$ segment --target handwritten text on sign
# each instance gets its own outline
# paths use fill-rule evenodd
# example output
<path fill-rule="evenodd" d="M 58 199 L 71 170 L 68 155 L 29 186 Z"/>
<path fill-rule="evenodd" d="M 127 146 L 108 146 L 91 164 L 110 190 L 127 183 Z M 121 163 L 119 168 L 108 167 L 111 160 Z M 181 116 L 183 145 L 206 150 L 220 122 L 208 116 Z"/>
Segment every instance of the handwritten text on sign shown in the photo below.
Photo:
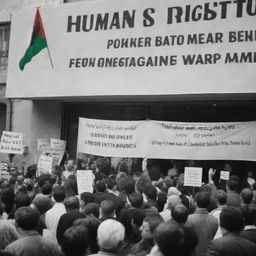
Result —
<path fill-rule="evenodd" d="M 202 181 L 202 168 L 192 167 L 185 167 L 184 176 L 184 186 L 190 186 L 197 187 L 201 187 Z"/>
<path fill-rule="evenodd" d="M 94 176 L 91 170 L 77 170 L 77 180 L 78 194 L 80 194 L 84 192 L 93 192 L 93 188 Z"/>
<path fill-rule="evenodd" d="M 1 139 L 0 148 L 0 152 L 10 154 L 22 154 L 23 152 L 22 133 L 4 131 L 3 132 Z"/>
<path fill-rule="evenodd" d="M 210 160 L 218 159 L 243 160 L 256 160 L 256 122 L 222 123 L 187 123 L 175 122 L 153 121 L 116 121 L 100 120 L 79 118 L 78 145 L 77 152 L 104 156 L 121 157 L 145 157 L 150 158 Z"/>

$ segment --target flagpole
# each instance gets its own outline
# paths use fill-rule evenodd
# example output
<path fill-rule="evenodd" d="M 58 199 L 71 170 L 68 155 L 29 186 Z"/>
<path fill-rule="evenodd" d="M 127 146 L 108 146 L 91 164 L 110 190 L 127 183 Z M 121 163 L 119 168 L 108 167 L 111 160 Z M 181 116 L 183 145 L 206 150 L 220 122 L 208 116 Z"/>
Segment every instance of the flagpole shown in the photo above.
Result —
<path fill-rule="evenodd" d="M 54 69 L 53 63 L 52 60 L 49 49 L 48 44 L 47 45 L 47 49 L 50 61 L 52 68 Z"/>

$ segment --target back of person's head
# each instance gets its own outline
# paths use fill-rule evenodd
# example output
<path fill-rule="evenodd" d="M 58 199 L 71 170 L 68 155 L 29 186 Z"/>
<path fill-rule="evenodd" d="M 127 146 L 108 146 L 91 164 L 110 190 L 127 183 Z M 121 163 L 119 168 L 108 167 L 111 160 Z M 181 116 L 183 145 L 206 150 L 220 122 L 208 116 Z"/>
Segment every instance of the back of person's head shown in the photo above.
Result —
<path fill-rule="evenodd" d="M 46 183 L 41 187 L 41 191 L 43 195 L 50 195 L 52 192 L 52 188 L 53 188 L 52 184 L 48 183 Z"/>
<path fill-rule="evenodd" d="M 15 197 L 15 201 L 16 209 L 17 209 L 24 206 L 29 206 L 31 203 L 31 199 L 28 194 L 23 192 L 18 192 L 20 193 L 17 193 Z"/>
<path fill-rule="evenodd" d="M 231 191 L 233 191 L 238 192 L 240 187 L 240 178 L 238 176 L 232 175 L 227 182 L 227 188 Z"/>
<path fill-rule="evenodd" d="M 182 202 L 181 198 L 179 196 L 175 195 L 172 195 L 168 197 L 167 200 L 168 209 L 170 209 L 171 211 L 172 207 L 173 207 L 178 204 L 181 204 Z"/>
<path fill-rule="evenodd" d="M 63 235 L 61 244 L 61 248 L 65 256 L 74 256 L 72 255 L 79 256 L 83 256 L 85 253 L 87 249 L 88 245 L 88 231 L 86 227 L 84 226 L 73 226 L 69 228 L 68 228 Z"/>
<path fill-rule="evenodd" d="M 142 209 L 135 209 L 132 213 L 132 224 L 137 225 L 135 226 L 140 227 L 142 225 L 143 221 L 146 216 L 146 214 L 144 210 Z"/>
<path fill-rule="evenodd" d="M 136 191 L 140 192 L 141 193 L 143 192 L 143 188 L 146 186 L 152 186 L 152 184 L 148 177 L 144 176 L 142 176 L 136 181 L 135 186 Z"/>
<path fill-rule="evenodd" d="M 45 213 L 47 211 L 52 208 L 52 203 L 51 199 L 42 195 L 37 195 L 33 200 L 32 202 L 35 207 L 37 208 L 41 215 Z"/>
<path fill-rule="evenodd" d="M 99 205 L 96 203 L 89 203 L 84 207 L 83 212 L 85 216 L 88 215 L 92 215 L 96 217 L 97 218 L 99 218 Z"/>
<path fill-rule="evenodd" d="M 223 190 L 217 190 L 214 196 L 215 196 L 215 197 L 217 201 L 220 205 L 225 205 L 227 201 L 227 195 L 225 191 Z"/>
<path fill-rule="evenodd" d="M 137 192 L 138 193 L 134 192 L 132 193 L 129 195 L 128 194 L 129 202 L 130 202 L 132 207 L 137 208 L 141 207 L 143 203 L 143 198 L 142 194 Z"/>
<path fill-rule="evenodd" d="M 5 211 L 5 205 L 0 199 L 0 216 L 2 216 L 2 215 Z"/>
<path fill-rule="evenodd" d="M 229 232 L 237 232 L 241 231 L 244 227 L 244 222 L 242 213 L 241 209 L 234 207 L 227 207 L 223 208 L 220 214 L 220 226 Z"/>
<path fill-rule="evenodd" d="M 247 205 L 242 207 L 242 212 L 244 219 L 244 224 L 247 225 L 256 225 L 256 205 L 254 204 L 250 204 L 252 205 Z"/>
<path fill-rule="evenodd" d="M 7 214 L 8 214 L 12 211 L 14 203 L 15 198 L 14 189 L 10 186 L 9 185 L 6 187 L 1 189 L 1 199 L 2 201 L 5 205 L 6 209 L 5 209 Z"/>
<path fill-rule="evenodd" d="M 18 227 L 24 230 L 32 230 L 36 229 L 38 224 L 39 218 L 39 211 L 35 208 L 29 207 L 22 207 L 15 211 L 15 222 L 17 223 Z"/>
<path fill-rule="evenodd" d="M 144 222 L 148 223 L 150 232 L 153 234 L 153 233 L 159 224 L 163 222 L 164 221 L 162 217 L 159 213 L 152 213 L 148 215 L 144 218 L 143 222 Z"/>
<path fill-rule="evenodd" d="M 210 195 L 211 197 L 210 193 L 206 192 L 198 192 L 195 196 L 195 200 L 196 202 L 198 207 L 201 208 L 207 208 L 210 202 Z"/>
<path fill-rule="evenodd" d="M 118 248 L 120 244 L 124 239 L 125 235 L 125 229 L 123 225 L 119 222 L 115 220 L 111 219 L 109 219 L 104 221 L 99 225 L 97 233 L 99 247 L 104 251 L 113 252 L 117 251 Z"/>
<path fill-rule="evenodd" d="M 176 222 L 180 224 L 184 224 L 186 221 L 188 217 L 188 211 L 187 207 L 182 204 L 178 204 L 173 207 L 172 206 L 171 213 L 172 219 L 176 221 Z"/>
<path fill-rule="evenodd" d="M 115 177 L 110 178 L 106 179 L 106 184 L 107 188 L 111 190 L 116 186 L 117 186 L 117 181 L 116 183 Z"/>
<path fill-rule="evenodd" d="M 36 177 L 37 167 L 37 165 L 35 164 L 28 166 L 26 174 L 26 177 L 32 179 L 35 177 Z"/>
<path fill-rule="evenodd" d="M 49 174 L 41 174 L 39 177 L 38 175 L 37 182 L 39 186 L 40 187 L 41 187 L 46 183 L 50 183 L 51 177 L 51 175 Z"/>
<path fill-rule="evenodd" d="M 156 200 L 157 198 L 157 190 L 154 186 L 150 185 L 151 186 L 146 186 L 143 188 L 143 192 L 149 199 Z"/>
<path fill-rule="evenodd" d="M 110 200 L 103 200 L 100 204 L 100 213 L 101 217 L 106 218 L 113 217 L 115 213 L 115 204 Z"/>
<path fill-rule="evenodd" d="M 124 192 L 128 195 L 134 192 L 135 188 L 135 183 L 132 177 L 128 176 L 125 176 L 121 178 L 117 181 L 119 190 L 120 192 Z"/>
<path fill-rule="evenodd" d="M 80 205 L 79 203 L 79 199 L 75 196 L 70 196 L 72 197 L 68 197 L 64 200 L 64 204 L 65 206 L 67 211 L 76 210 L 74 209 L 79 209 Z"/>
<path fill-rule="evenodd" d="M 253 191 L 249 188 L 244 188 L 241 192 L 241 196 L 243 203 L 247 204 L 251 204 L 253 199 Z"/>
<path fill-rule="evenodd" d="M 84 192 L 80 194 L 80 200 L 83 201 L 83 202 L 85 205 L 92 202 L 93 198 L 93 197 L 92 193 L 88 192 Z"/>
<path fill-rule="evenodd" d="M 97 231 L 100 224 L 101 223 L 99 219 L 93 216 L 85 216 L 85 218 L 82 218 L 77 220 L 72 224 L 75 226 L 85 226 L 88 230 L 88 239 L 89 249 L 90 253 L 97 253 L 99 249 L 98 243 L 97 240 Z"/>
<path fill-rule="evenodd" d="M 97 192 L 105 192 L 106 188 L 106 184 L 105 181 L 101 180 L 100 180 L 96 182 L 95 187 L 95 188 Z"/>
<path fill-rule="evenodd" d="M 53 190 L 53 197 L 56 202 L 63 202 L 65 198 L 66 194 L 65 193 L 65 187 L 61 185 L 58 185 L 54 187 Z"/>
<path fill-rule="evenodd" d="M 196 234 L 191 227 L 180 226 L 173 223 L 170 223 L 166 222 L 168 223 L 163 223 L 159 225 L 156 229 L 154 233 L 154 237 L 160 251 L 164 256 L 190 256 L 194 250 L 198 242 L 198 238 Z"/>

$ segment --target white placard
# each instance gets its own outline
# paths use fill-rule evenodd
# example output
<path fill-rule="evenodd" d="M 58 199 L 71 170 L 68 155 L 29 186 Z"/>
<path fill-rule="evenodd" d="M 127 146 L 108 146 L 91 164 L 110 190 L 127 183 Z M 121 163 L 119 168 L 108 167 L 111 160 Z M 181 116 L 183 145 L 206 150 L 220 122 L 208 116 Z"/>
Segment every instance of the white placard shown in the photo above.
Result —
<path fill-rule="evenodd" d="M 91 170 L 77 170 L 77 181 L 78 193 L 79 195 L 84 192 L 88 192 L 92 193 L 93 191 L 94 176 Z"/>
<path fill-rule="evenodd" d="M 51 138 L 50 143 L 50 151 L 53 158 L 54 159 L 54 163 L 58 165 L 60 164 L 62 159 L 65 152 L 66 146 L 66 141 L 64 140 L 55 139 Z"/>
<path fill-rule="evenodd" d="M 95 119 L 79 118 L 79 124 L 77 148 L 77 152 L 91 154 L 96 155 L 118 157 L 143 157 L 146 153 L 147 127 L 147 121 L 119 121 L 101 120 Z"/>
<path fill-rule="evenodd" d="M 37 145 L 37 149 L 40 153 L 41 152 L 49 153 L 50 151 L 50 140 L 47 138 L 38 138 L 37 143 L 38 147 Z"/>
<path fill-rule="evenodd" d="M 230 172 L 226 171 L 220 171 L 220 179 L 223 180 L 229 180 L 230 174 Z"/>
<path fill-rule="evenodd" d="M 45 173 L 52 173 L 53 157 L 49 155 L 41 154 L 38 162 L 38 175 Z"/>
<path fill-rule="evenodd" d="M 0 151 L 1 153 L 14 154 L 23 154 L 23 146 L 22 137 L 22 133 L 12 132 L 7 131 L 3 131 L 2 138 L 1 136 Z"/>
<path fill-rule="evenodd" d="M 202 183 L 202 168 L 194 167 L 185 167 L 184 176 L 184 186 L 201 187 Z"/>
<path fill-rule="evenodd" d="M 256 48 L 255 37 L 255 0 L 245 1 L 241 4 L 237 1 L 216 0 L 212 1 L 198 0 L 124 0 L 120 1 L 112 0 L 95 0 L 93 1 L 82 1 L 72 4 L 64 4 L 60 6 L 40 8 L 41 16 L 45 31 L 49 52 L 46 48 L 36 55 L 25 67 L 24 71 L 19 70 L 19 62 L 30 44 L 31 36 L 36 9 L 30 9 L 14 12 L 12 16 L 12 24 L 8 65 L 7 90 L 6 94 L 8 98 L 76 97 L 102 95 L 161 95 L 231 93 L 256 93 L 255 77 Z M 49 53 L 54 67 L 52 68 Z"/>

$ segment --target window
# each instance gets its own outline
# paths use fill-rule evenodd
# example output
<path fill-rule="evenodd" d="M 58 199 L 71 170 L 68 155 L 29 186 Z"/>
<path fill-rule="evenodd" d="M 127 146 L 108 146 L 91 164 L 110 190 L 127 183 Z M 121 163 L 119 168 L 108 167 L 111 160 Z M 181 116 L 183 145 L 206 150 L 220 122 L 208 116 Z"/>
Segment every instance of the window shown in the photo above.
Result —
<path fill-rule="evenodd" d="M 2 24 L 4 25 L 0 25 L 0 83 L 6 83 L 7 79 L 7 73 L 8 57 L 9 47 L 10 29 L 10 24 Z"/>

